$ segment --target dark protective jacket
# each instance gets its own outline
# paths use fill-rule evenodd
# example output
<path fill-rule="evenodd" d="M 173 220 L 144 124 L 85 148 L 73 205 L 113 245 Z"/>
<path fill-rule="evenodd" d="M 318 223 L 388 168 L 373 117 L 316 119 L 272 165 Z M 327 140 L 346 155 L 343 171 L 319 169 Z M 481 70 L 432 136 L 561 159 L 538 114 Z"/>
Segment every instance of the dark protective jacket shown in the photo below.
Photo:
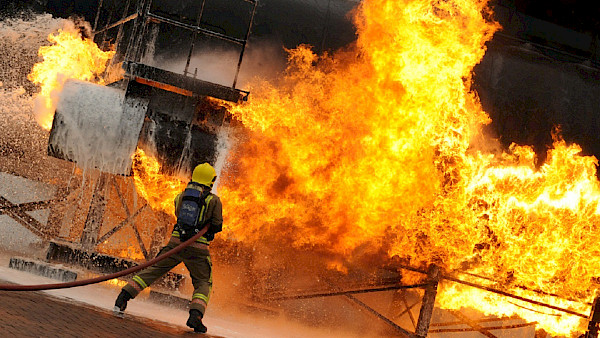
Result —
<path fill-rule="evenodd" d="M 222 215 L 222 205 L 220 199 L 217 195 L 210 193 L 205 200 L 205 206 L 202 207 L 199 218 L 198 224 L 208 223 L 208 231 L 195 242 L 207 244 L 214 239 L 214 234 L 218 232 L 222 231 L 223 218 Z M 174 200 L 175 206 L 175 215 L 179 214 L 179 210 L 183 193 L 181 191 Z M 195 184 L 189 184 L 186 188 L 190 188 L 200 190 Z M 171 236 L 179 238 L 179 231 L 174 230 Z"/>

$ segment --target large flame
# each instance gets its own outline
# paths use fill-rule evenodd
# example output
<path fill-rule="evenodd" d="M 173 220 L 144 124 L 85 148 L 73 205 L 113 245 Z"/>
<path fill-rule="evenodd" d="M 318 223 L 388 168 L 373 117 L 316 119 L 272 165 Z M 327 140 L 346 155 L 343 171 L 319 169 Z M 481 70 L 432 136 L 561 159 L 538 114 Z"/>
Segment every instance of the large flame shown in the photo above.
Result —
<path fill-rule="evenodd" d="M 523 287 L 552 293 L 581 303 L 562 302 L 554 297 L 528 296 L 585 313 L 597 287 L 592 282 L 598 273 L 600 245 L 596 239 L 600 192 L 596 175 L 596 158 L 579 156 L 580 147 L 566 144 L 558 135 L 545 163 L 536 170 L 536 156 L 530 147 L 514 145 L 502 154 L 479 151 L 481 142 L 491 142 L 481 135 L 482 126 L 490 121 L 471 88 L 471 71 L 485 54 L 485 44 L 499 27 L 492 21 L 486 0 L 364 0 L 354 15 L 359 37 L 356 46 L 329 55 L 317 56 L 305 45 L 289 51 L 289 66 L 281 84 L 255 83 L 252 100 L 231 110 L 253 134 L 232 153 L 233 173 L 220 189 L 229 230 L 240 240 L 266 242 L 275 235 L 278 242 L 313 250 L 323 250 L 348 260 L 360 252 L 382 252 L 389 257 L 397 256 L 417 267 L 436 262 L 448 273 L 463 271 L 496 279 L 495 286 L 523 296 Z M 567 334 L 583 330 L 582 319 L 571 315 L 545 316 L 540 309 L 490 295 L 473 297 L 474 289 L 447 284 L 438 297 L 443 308 L 470 307 L 498 315 L 518 314 L 554 334 Z"/>
<path fill-rule="evenodd" d="M 139 147 L 133 155 L 133 167 L 132 165 L 134 183 L 138 194 L 144 198 L 154 210 L 161 211 L 173 216 L 175 211 L 174 202 L 175 197 L 185 188 L 186 183 L 176 177 L 169 177 L 161 173 L 161 166 L 155 157 L 149 156 Z"/>
<path fill-rule="evenodd" d="M 41 90 L 36 99 L 35 106 L 36 120 L 45 130 L 50 130 L 59 94 L 64 83 L 69 79 L 76 79 L 104 84 L 103 80 L 100 76 L 106 69 L 107 61 L 111 59 L 115 53 L 114 51 L 102 51 L 91 39 L 82 37 L 80 31 L 70 23 L 56 33 L 48 35 L 48 41 L 53 44 L 40 47 L 39 54 L 44 60 L 39 63 L 35 64 L 31 72 L 28 76 L 29 80 L 41 86 Z"/>

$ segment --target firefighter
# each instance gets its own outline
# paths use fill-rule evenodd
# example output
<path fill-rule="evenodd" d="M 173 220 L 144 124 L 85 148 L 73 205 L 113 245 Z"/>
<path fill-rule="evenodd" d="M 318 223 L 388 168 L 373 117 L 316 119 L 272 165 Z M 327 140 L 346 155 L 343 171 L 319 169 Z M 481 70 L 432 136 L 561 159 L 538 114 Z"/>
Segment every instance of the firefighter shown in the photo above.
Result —
<path fill-rule="evenodd" d="M 177 221 L 168 244 L 162 248 L 158 255 L 164 254 L 206 227 L 206 233 L 192 244 L 181 251 L 149 267 L 133 277 L 133 280 L 123 287 L 116 300 L 114 310 L 115 314 L 122 316 L 129 300 L 136 297 L 141 291 L 177 265 L 183 261 L 189 272 L 194 288 L 189 310 L 189 317 L 186 324 L 197 332 L 205 333 L 207 329 L 202 320 L 208 304 L 212 287 L 212 265 L 209 250 L 209 243 L 214 239 L 214 235 L 222 230 L 222 205 L 219 197 L 211 192 L 212 188 L 217 176 L 214 168 L 208 163 L 204 163 L 195 167 L 191 180 L 184 191 L 178 194 L 174 201 L 177 217 Z"/>

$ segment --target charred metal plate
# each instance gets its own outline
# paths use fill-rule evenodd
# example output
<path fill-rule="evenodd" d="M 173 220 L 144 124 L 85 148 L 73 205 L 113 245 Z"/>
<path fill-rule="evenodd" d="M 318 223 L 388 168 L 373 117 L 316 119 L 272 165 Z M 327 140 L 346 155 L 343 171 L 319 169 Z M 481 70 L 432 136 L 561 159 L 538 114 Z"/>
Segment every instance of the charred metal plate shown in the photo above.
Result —
<path fill-rule="evenodd" d="M 186 174 L 191 172 L 198 163 L 208 162 L 214 165 L 216 160 L 218 139 L 217 132 L 224 119 L 225 112 L 224 108 L 211 104 L 201 96 L 186 96 L 132 81 L 128 83 L 126 91 L 79 81 L 70 81 L 65 86 L 54 119 L 48 145 L 48 155 L 77 163 L 80 168 L 93 168 L 113 174 L 131 175 L 131 157 L 137 146 L 156 158 L 161 165 L 163 174 Z"/>
<path fill-rule="evenodd" d="M 146 118 L 143 125 L 138 146 L 155 155 L 162 166 L 162 172 L 170 174 L 175 174 L 180 172 L 187 173 L 191 173 L 194 167 L 199 163 L 207 162 L 214 164 L 216 159 L 217 151 L 217 135 L 199 126 L 187 124 L 184 122 L 175 120 L 164 114 L 155 114 L 150 118 Z"/>
<path fill-rule="evenodd" d="M 146 115 L 140 135 L 138 146 L 146 152 L 155 156 L 162 167 L 161 172 L 169 174 L 184 174 L 191 173 L 193 167 L 199 163 L 208 162 L 214 164 L 217 152 L 217 131 L 222 122 L 222 112 L 209 104 L 201 97 L 189 97 L 156 88 L 150 88 L 148 94 L 150 98 Z"/>
<path fill-rule="evenodd" d="M 69 243 L 65 243 L 52 240 L 49 244 L 46 255 L 47 262 L 65 263 L 71 265 L 80 266 L 92 271 L 104 273 L 115 273 L 138 265 L 140 263 L 123 258 L 91 251 L 86 251 Z M 179 289 L 185 276 L 177 273 L 169 272 L 158 280 L 154 286 L 170 289 Z"/>
<path fill-rule="evenodd" d="M 247 99 L 248 92 L 186 76 L 143 64 L 134 62 L 127 61 L 122 64 L 127 77 L 144 84 L 183 95 L 191 96 L 194 95 L 208 96 L 232 102 L 239 102 Z"/>

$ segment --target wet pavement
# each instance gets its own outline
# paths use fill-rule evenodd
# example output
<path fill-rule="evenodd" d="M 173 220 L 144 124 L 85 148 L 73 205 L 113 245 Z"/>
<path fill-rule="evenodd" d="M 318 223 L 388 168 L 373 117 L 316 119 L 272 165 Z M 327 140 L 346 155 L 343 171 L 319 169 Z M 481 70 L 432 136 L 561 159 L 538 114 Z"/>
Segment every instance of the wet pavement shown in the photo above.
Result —
<path fill-rule="evenodd" d="M 74 300 L 57 298 L 41 292 L 26 292 L 0 291 L 0 336 L 5 337 L 171 337 L 182 336 L 207 337 L 207 335 L 194 334 L 189 330 L 166 323 L 129 315 L 124 318 L 113 317 L 112 312 L 81 303 Z"/>
<path fill-rule="evenodd" d="M 113 316 L 112 309 L 120 288 L 109 283 L 103 283 L 70 288 L 37 292 L 21 291 L 0 291 L 0 338 L 9 337 L 134 337 L 173 337 L 182 336 L 198 338 L 263 338 L 267 337 L 280 338 L 300 338 L 309 337 L 318 338 L 341 337 L 355 338 L 380 337 L 338 327 L 334 328 L 307 326 L 274 313 L 261 311 L 255 307 L 250 310 L 245 303 L 239 303 L 218 289 L 215 294 L 204 320 L 209 334 L 196 334 L 185 325 L 188 315 L 187 310 L 177 306 L 172 306 L 152 301 L 144 294 L 129 302 L 124 319 Z M 58 281 L 25 272 L 8 268 L 8 256 L 3 256 L 0 251 L 0 284 L 10 284 L 32 285 L 56 283 Z"/>

